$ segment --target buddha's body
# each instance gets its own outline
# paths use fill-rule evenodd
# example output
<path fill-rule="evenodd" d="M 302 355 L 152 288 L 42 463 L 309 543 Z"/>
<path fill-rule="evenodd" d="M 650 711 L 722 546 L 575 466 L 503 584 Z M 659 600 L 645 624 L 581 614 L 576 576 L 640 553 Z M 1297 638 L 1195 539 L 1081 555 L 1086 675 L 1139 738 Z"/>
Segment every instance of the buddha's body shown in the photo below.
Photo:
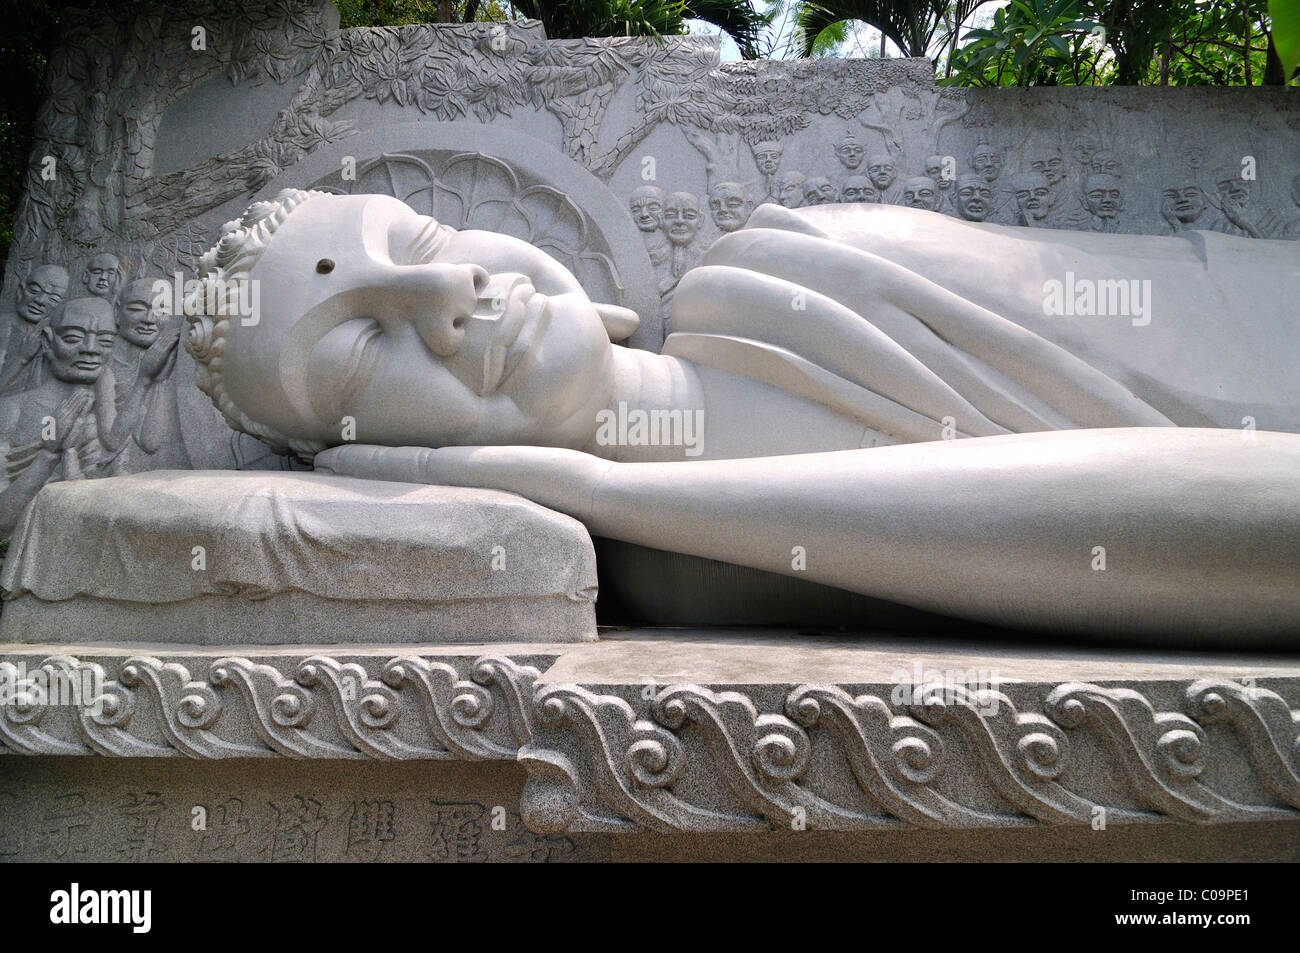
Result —
<path fill-rule="evenodd" d="M 190 348 L 207 368 L 201 384 L 234 423 L 340 474 L 509 489 L 582 519 L 595 534 L 784 573 L 933 610 L 994 622 L 1093 633 L 1178 634 L 1184 642 L 1295 643 L 1300 629 L 1300 436 L 1262 430 L 1294 430 L 1300 417 L 1300 335 L 1289 333 L 1287 305 L 1300 295 L 1300 255 L 1292 245 L 1219 237 L 1138 238 L 975 225 L 920 210 L 871 206 L 761 207 L 746 227 L 720 239 L 676 288 L 673 333 L 658 356 L 609 343 L 628 332 L 616 308 L 590 304 L 570 273 L 535 249 L 502 235 L 445 229 L 390 198 L 294 195 L 281 207 L 254 207 L 204 260 L 209 279 L 261 281 L 260 320 L 196 318 Z M 695 446 L 622 440 L 607 423 L 629 409 L 699 414 L 704 436 Z M 1072 300 L 1079 281 L 1137 281 L 1126 314 L 1051 315 L 1051 281 Z"/>

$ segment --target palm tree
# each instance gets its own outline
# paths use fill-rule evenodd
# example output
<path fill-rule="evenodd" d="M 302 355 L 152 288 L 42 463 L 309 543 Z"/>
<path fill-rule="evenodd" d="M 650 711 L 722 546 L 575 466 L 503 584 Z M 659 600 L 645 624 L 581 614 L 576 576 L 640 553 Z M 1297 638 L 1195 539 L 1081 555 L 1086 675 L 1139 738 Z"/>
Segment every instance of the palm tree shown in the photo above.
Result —
<path fill-rule="evenodd" d="M 654 36 L 683 34 L 688 32 L 685 20 L 700 20 L 718 26 L 734 40 L 745 58 L 757 58 L 761 30 L 767 23 L 767 18 L 753 9 L 748 0 L 563 0 L 512 0 L 510 6 L 520 15 L 542 21 L 548 37 L 553 39 L 624 35 Z"/>
<path fill-rule="evenodd" d="M 938 34 L 946 47 L 951 47 L 958 29 L 976 9 L 989 0 L 874 0 L 818 0 L 803 4 L 797 21 L 803 33 L 805 53 L 810 56 L 822 31 L 836 27 L 847 21 L 860 21 L 878 30 L 907 56 L 928 57 Z"/>

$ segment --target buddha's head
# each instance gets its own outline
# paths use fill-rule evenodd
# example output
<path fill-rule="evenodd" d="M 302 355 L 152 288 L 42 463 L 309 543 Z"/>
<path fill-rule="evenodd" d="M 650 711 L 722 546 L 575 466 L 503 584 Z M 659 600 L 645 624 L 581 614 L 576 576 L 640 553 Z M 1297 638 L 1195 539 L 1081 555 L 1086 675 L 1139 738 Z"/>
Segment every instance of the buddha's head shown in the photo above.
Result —
<path fill-rule="evenodd" d="M 97 296 L 79 298 L 65 302 L 52 316 L 49 325 L 42 330 L 44 352 L 52 377 L 64 383 L 79 384 L 91 384 L 97 380 L 113 348 L 116 336 L 113 307 L 105 300 Z"/>
<path fill-rule="evenodd" d="M 63 267 L 56 265 L 40 265 L 32 270 L 25 281 L 19 286 L 16 304 L 17 314 L 22 320 L 31 324 L 38 324 L 62 302 L 68 287 L 68 273 Z"/>
<path fill-rule="evenodd" d="M 201 290 L 187 297 L 188 349 L 200 365 L 199 384 L 234 427 L 304 457 L 348 439 L 376 444 L 581 446 L 612 389 L 612 348 L 603 320 L 622 309 L 593 304 L 568 269 L 522 240 L 496 233 L 453 229 L 387 195 L 342 196 L 289 189 L 249 207 L 241 218 L 224 225 L 220 242 L 200 259 Z"/>

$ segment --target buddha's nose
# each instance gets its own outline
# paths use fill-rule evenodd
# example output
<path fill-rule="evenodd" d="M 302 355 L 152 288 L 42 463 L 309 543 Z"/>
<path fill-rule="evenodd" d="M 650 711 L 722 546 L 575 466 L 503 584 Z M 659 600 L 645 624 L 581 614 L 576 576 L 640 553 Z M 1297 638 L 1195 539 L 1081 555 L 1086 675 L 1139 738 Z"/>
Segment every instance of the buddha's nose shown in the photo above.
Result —
<path fill-rule="evenodd" d="M 395 269 L 378 293 L 386 297 L 403 319 L 414 325 L 427 346 L 439 357 L 450 357 L 458 351 L 463 340 L 466 325 L 476 308 L 480 294 L 489 284 L 490 274 L 479 265 L 432 263 L 421 265 L 403 266 Z"/>

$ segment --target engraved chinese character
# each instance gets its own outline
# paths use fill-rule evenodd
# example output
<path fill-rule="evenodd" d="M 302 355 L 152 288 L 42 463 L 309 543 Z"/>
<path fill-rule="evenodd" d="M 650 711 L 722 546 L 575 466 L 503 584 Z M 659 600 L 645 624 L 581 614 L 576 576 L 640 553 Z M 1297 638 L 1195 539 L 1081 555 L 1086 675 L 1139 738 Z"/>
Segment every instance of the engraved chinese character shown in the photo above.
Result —
<path fill-rule="evenodd" d="M 271 849 L 271 862 L 310 862 L 316 859 L 317 836 L 327 823 L 328 817 L 322 813 L 322 805 L 313 798 L 295 795 L 291 801 L 270 804 L 277 814 Z"/>
<path fill-rule="evenodd" d="M 364 861 L 374 861 L 379 858 L 385 843 L 395 838 L 394 821 L 395 806 L 391 800 L 354 800 L 348 823 L 347 845 L 345 851 L 352 858 Z"/>

